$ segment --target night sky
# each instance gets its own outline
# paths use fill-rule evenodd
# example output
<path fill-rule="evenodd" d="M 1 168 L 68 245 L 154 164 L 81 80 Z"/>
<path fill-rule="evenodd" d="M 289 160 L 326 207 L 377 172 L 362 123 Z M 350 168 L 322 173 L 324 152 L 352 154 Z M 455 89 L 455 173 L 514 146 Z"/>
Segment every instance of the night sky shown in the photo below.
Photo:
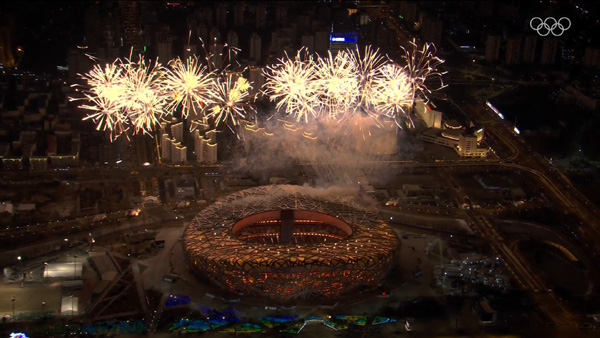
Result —
<path fill-rule="evenodd" d="M 89 1 L 3 1 L 0 5 L 0 18 L 4 24 L 8 24 L 12 32 L 13 53 L 18 60 L 17 46 L 22 47 L 23 53 L 20 62 L 19 69 L 36 72 L 54 72 L 57 65 L 67 66 L 67 58 L 68 48 L 82 42 L 85 34 L 85 9 L 88 5 Z"/>

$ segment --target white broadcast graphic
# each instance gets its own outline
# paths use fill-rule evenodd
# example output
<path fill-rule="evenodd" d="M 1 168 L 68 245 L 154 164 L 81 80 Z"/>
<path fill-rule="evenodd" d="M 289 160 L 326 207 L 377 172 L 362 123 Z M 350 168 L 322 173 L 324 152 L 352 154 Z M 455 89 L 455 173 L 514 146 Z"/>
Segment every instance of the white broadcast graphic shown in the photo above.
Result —
<path fill-rule="evenodd" d="M 530 22 L 530 27 L 534 30 L 541 36 L 547 36 L 551 34 L 555 36 L 560 36 L 571 27 L 571 23 L 570 19 L 566 17 L 562 17 L 557 20 L 556 18 L 552 17 L 548 17 L 544 19 L 537 17 L 533 17 Z"/>

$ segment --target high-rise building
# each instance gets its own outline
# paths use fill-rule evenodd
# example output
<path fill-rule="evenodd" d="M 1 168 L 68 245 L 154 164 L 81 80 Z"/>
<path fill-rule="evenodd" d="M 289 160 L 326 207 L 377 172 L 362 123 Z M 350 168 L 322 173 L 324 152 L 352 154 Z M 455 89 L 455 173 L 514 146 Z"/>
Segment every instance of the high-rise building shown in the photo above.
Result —
<path fill-rule="evenodd" d="M 322 55 L 326 55 L 328 50 L 329 50 L 330 37 L 330 33 L 326 31 L 318 31 L 315 33 L 314 46 L 314 51 L 319 54 Z"/>
<path fill-rule="evenodd" d="M 199 39 L 205 44 L 209 42 L 209 31 L 207 25 L 203 24 L 201 24 L 197 26 L 196 32 L 198 36 Z"/>
<path fill-rule="evenodd" d="M 183 138 L 184 136 L 183 131 L 184 127 L 183 126 L 183 122 L 177 122 L 179 123 L 172 124 L 171 127 L 171 132 L 173 140 L 177 142 L 183 142 Z"/>
<path fill-rule="evenodd" d="M 0 63 L 7 67 L 12 67 L 16 66 L 16 62 L 14 57 L 12 53 L 13 49 L 12 42 L 12 36 L 13 30 L 11 26 L 13 20 L 12 18 L 7 20 L 5 19 L 7 21 L 0 24 Z"/>
<path fill-rule="evenodd" d="M 271 38 L 269 48 L 269 52 L 273 54 L 277 54 L 278 53 L 279 41 L 279 37 L 280 33 L 276 30 L 275 30 L 271 32 Z"/>
<path fill-rule="evenodd" d="M 194 143 L 194 150 L 196 157 L 196 161 L 200 163 L 201 161 L 202 163 L 202 144 L 203 138 L 201 134 L 200 135 L 200 130 L 197 129 L 193 131 L 192 136 Z"/>
<path fill-rule="evenodd" d="M 211 143 L 215 143 L 216 145 L 217 139 L 217 131 L 213 129 L 205 132 L 205 139 L 206 139 Z"/>
<path fill-rule="evenodd" d="M 552 65 L 555 63 L 556 59 L 557 48 L 558 44 L 558 40 L 553 38 L 545 38 L 543 42 L 542 48 L 541 59 L 541 64 L 544 65 Z"/>
<path fill-rule="evenodd" d="M 301 46 L 307 48 L 309 52 L 314 53 L 315 51 L 315 39 L 314 35 L 303 35 L 301 38 Z"/>
<path fill-rule="evenodd" d="M 400 15 L 402 15 L 408 27 L 410 28 L 414 27 L 415 24 L 417 20 L 417 3 L 413 1 L 403 1 L 401 2 L 400 3 Z"/>
<path fill-rule="evenodd" d="M 275 9 L 275 20 L 277 25 L 280 25 L 286 20 L 287 12 L 286 6 L 285 8 L 283 4 L 278 4 Z"/>
<path fill-rule="evenodd" d="M 263 3 L 259 3 L 256 7 L 256 18 L 255 22 L 256 24 L 256 28 L 260 29 L 265 27 L 266 23 L 267 11 L 266 5 Z"/>
<path fill-rule="evenodd" d="M 535 57 L 537 41 L 537 37 L 534 35 L 528 35 L 524 37 L 523 42 L 523 48 L 522 59 L 523 63 L 530 64 L 534 63 L 535 61 Z"/>
<path fill-rule="evenodd" d="M 370 17 L 367 13 L 361 12 L 359 15 L 359 25 L 362 26 L 368 25 L 371 21 Z"/>
<path fill-rule="evenodd" d="M 166 133 L 163 133 L 161 137 L 161 159 L 164 160 L 170 161 L 171 157 L 171 141 Z"/>
<path fill-rule="evenodd" d="M 239 2 L 235 4 L 234 9 L 234 26 L 243 26 L 244 24 L 244 18 L 245 4 L 241 2 Z"/>
<path fill-rule="evenodd" d="M 221 43 L 213 43 L 209 45 L 209 51 L 212 55 L 212 62 L 215 66 L 219 67 L 222 63 L 224 60 L 223 49 L 224 45 Z"/>
<path fill-rule="evenodd" d="M 169 26 L 165 25 L 160 25 L 156 30 L 155 37 L 156 45 L 156 55 L 161 63 L 165 64 L 174 57 L 173 52 L 173 37 L 170 30 Z"/>
<path fill-rule="evenodd" d="M 249 72 L 249 80 L 252 84 L 252 87 L 249 92 L 251 96 L 258 94 L 265 82 L 265 78 L 262 67 L 252 66 L 250 66 L 248 70 Z"/>
<path fill-rule="evenodd" d="M 261 38 L 257 33 L 253 33 L 250 37 L 250 44 L 249 48 L 250 58 L 251 59 L 257 62 L 261 60 Z"/>
<path fill-rule="evenodd" d="M 78 48 L 72 48 L 69 50 L 68 59 L 67 58 L 69 70 L 68 71 L 68 77 L 71 83 L 73 83 L 80 77 L 76 74 L 82 74 L 86 73 L 93 68 L 93 62 L 86 54 L 85 50 Z M 118 54 L 115 56 L 118 57 Z"/>
<path fill-rule="evenodd" d="M 182 144 L 178 142 L 172 141 L 171 144 L 171 162 L 174 163 L 182 163 L 187 161 L 187 147 L 183 146 Z"/>
<path fill-rule="evenodd" d="M 229 46 L 232 46 L 239 47 L 238 34 L 234 31 L 229 31 L 227 35 L 227 41 L 226 41 Z"/>
<path fill-rule="evenodd" d="M 156 46 L 157 52 L 156 52 L 159 62 L 165 64 L 170 60 L 174 58 L 173 53 L 173 42 L 171 38 L 168 39 L 164 41 L 157 41 Z"/>
<path fill-rule="evenodd" d="M 119 1 L 119 5 L 121 12 L 121 24 L 123 40 L 123 45 L 128 53 L 132 47 L 135 55 L 139 50 L 138 39 L 141 25 L 140 24 L 139 8 L 137 0 L 129 0 L 127 1 Z"/>
<path fill-rule="evenodd" d="M 489 150 L 489 148 L 479 148 L 477 138 L 477 136 L 466 132 L 458 135 L 458 144 L 454 150 L 462 157 L 477 157 L 481 158 L 486 157 Z"/>
<path fill-rule="evenodd" d="M 600 48 L 596 47 L 593 47 L 587 46 L 584 53 L 583 64 L 587 66 L 593 67 L 600 68 Z"/>
<path fill-rule="evenodd" d="M 202 18 L 202 22 L 206 24 L 208 27 L 212 26 L 213 22 L 213 12 L 210 6 L 205 6 L 203 9 L 201 17 Z"/>
<path fill-rule="evenodd" d="M 443 27 L 443 22 L 436 18 L 431 15 L 424 13 L 422 19 L 421 28 L 421 32 L 424 40 L 428 42 L 432 43 L 436 46 L 441 46 Z"/>
<path fill-rule="evenodd" d="M 505 54 L 505 63 L 508 65 L 512 65 L 519 64 L 520 60 L 521 41 L 521 37 L 512 37 L 507 40 Z"/>
<path fill-rule="evenodd" d="M 293 50 L 292 45 L 292 40 L 295 35 L 293 30 L 288 27 L 282 29 L 273 36 L 277 36 L 271 42 L 272 45 L 271 50 L 276 53 L 277 57 L 283 57 L 286 52 Z"/>
<path fill-rule="evenodd" d="M 194 141 L 194 148 L 196 156 L 196 161 L 199 163 L 209 164 L 213 164 L 217 162 L 217 150 L 216 135 L 216 131 L 213 130 L 205 132 L 203 137 L 200 131 L 196 130 L 193 135 Z"/>
<path fill-rule="evenodd" d="M 227 8 L 225 4 L 221 3 L 219 3 L 216 10 L 216 16 L 217 26 L 221 28 L 223 28 L 227 26 Z"/>
<path fill-rule="evenodd" d="M 489 62 L 494 62 L 498 60 L 499 59 L 500 45 L 501 37 L 498 35 L 489 34 L 487 37 L 486 42 L 485 59 Z"/>
<path fill-rule="evenodd" d="M 187 60 L 188 58 L 198 54 L 197 53 L 197 46 L 194 42 L 193 44 L 185 45 L 184 46 L 182 56 L 183 54 L 183 60 Z"/>
<path fill-rule="evenodd" d="M 214 27 L 210 30 L 207 43 L 209 46 L 209 47 L 215 43 L 215 42 L 219 42 L 221 39 L 221 34 L 219 29 L 215 27 Z"/>
<path fill-rule="evenodd" d="M 311 18 L 307 15 L 298 15 L 295 19 L 295 21 L 298 25 L 298 30 L 307 34 L 311 33 Z"/>

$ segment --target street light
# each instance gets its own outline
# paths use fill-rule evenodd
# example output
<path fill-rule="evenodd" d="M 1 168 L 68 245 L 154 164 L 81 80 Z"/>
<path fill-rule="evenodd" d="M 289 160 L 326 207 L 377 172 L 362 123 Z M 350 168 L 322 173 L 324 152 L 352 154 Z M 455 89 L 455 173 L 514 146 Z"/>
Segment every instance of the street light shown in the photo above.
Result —
<path fill-rule="evenodd" d="M 44 313 L 46 302 L 44 301 L 41 302 L 42 308 L 42 313 Z"/>

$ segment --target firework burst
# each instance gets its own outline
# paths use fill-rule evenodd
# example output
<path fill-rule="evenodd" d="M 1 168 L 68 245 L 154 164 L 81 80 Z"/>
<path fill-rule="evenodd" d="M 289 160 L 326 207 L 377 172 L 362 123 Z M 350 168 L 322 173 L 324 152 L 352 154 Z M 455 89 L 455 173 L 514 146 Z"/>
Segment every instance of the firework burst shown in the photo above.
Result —
<path fill-rule="evenodd" d="M 353 52 L 349 54 L 353 63 L 355 64 L 354 71 L 355 69 L 359 87 L 358 102 L 356 108 L 365 111 L 370 111 L 374 103 L 375 99 L 376 91 L 374 86 L 374 82 L 377 74 L 380 68 L 388 63 L 389 59 L 381 54 L 378 54 L 379 50 L 374 50 L 370 46 L 367 46 L 362 56 L 358 48 Z M 381 90 L 383 88 L 377 88 L 377 90 Z"/>
<path fill-rule="evenodd" d="M 412 102 L 412 88 L 410 79 L 402 67 L 395 64 L 387 64 L 378 69 L 374 77 L 372 88 L 372 101 L 377 111 L 384 115 L 395 119 L 399 117 L 406 117 L 410 118 L 406 112 L 405 108 L 409 107 Z"/>
<path fill-rule="evenodd" d="M 276 109 L 282 109 L 288 114 L 295 116 L 297 122 L 301 121 L 308 122 L 309 116 L 317 117 L 317 112 L 315 108 L 317 104 L 317 89 L 314 82 L 315 72 L 314 62 L 311 56 L 305 57 L 301 57 L 303 50 L 300 50 L 293 60 L 286 55 L 285 59 L 280 59 L 280 64 L 274 66 L 268 67 L 264 73 L 266 78 L 264 93 L 272 101 L 277 101 L 276 105 Z"/>
<path fill-rule="evenodd" d="M 240 124 L 240 119 L 252 119 L 251 112 L 251 107 L 249 103 L 249 95 L 250 83 L 243 77 L 231 73 L 224 76 L 226 77 L 218 77 L 214 83 L 211 92 L 211 105 L 206 112 L 206 118 L 213 123 L 217 127 L 224 123 L 234 133 L 239 136 L 237 133 L 237 129 Z"/>
<path fill-rule="evenodd" d="M 90 111 L 87 116 L 84 117 L 83 120 L 91 119 L 96 125 L 96 130 L 105 131 L 110 131 L 110 141 L 115 139 L 129 129 L 129 124 L 125 115 L 119 107 L 120 103 L 103 97 L 96 97 L 86 94 L 85 94 L 90 104 L 83 104 L 79 107 Z"/>
<path fill-rule="evenodd" d="M 315 84 L 318 89 L 319 95 L 319 103 L 323 112 L 325 117 L 335 119 L 344 116 L 358 100 L 360 87 L 359 82 L 359 78 L 356 69 L 357 64 L 352 59 L 350 52 L 343 50 L 333 57 L 330 52 L 327 58 L 319 58 L 316 63 L 315 78 Z"/>
<path fill-rule="evenodd" d="M 131 122 L 135 133 L 151 134 L 155 126 L 159 125 L 160 123 L 168 113 L 165 108 L 166 102 L 162 80 L 165 70 L 161 64 L 157 62 L 147 65 L 143 57 L 140 57 L 139 61 L 133 62 L 128 59 L 123 65 L 124 74 L 121 87 L 123 91 L 121 98 L 122 103 L 121 105 L 127 117 Z"/>
<path fill-rule="evenodd" d="M 426 100 L 429 93 L 447 87 L 443 82 L 442 76 L 447 72 L 441 72 L 436 68 L 445 61 L 434 55 L 438 51 L 433 44 L 425 43 L 421 49 L 419 47 L 414 39 L 410 43 L 413 50 L 408 50 L 403 47 L 404 53 L 403 57 L 406 62 L 405 71 L 410 77 L 412 89 L 412 102 L 420 93 Z M 428 80 L 435 80 L 439 83 L 434 87 L 429 87 L 424 83 Z"/>
<path fill-rule="evenodd" d="M 207 66 L 203 65 L 199 62 L 197 57 L 189 57 L 184 63 L 178 58 L 169 62 L 169 67 L 166 71 L 162 80 L 161 86 L 165 94 L 166 104 L 165 109 L 172 114 L 180 107 L 183 118 L 191 117 L 195 120 L 203 120 L 203 109 L 210 99 L 213 80 L 213 74 L 207 71 Z"/>
<path fill-rule="evenodd" d="M 82 91 L 84 98 L 70 98 L 71 101 L 81 100 L 85 100 L 89 103 L 80 105 L 81 108 L 89 111 L 88 115 L 83 118 L 83 120 L 91 119 L 96 125 L 96 130 L 109 131 L 111 140 L 117 137 L 128 129 L 128 123 L 127 118 L 122 109 L 123 97 L 123 89 L 122 89 L 124 73 L 122 67 L 121 62 L 118 60 L 110 64 L 107 64 L 103 67 L 97 64 L 92 69 L 88 74 L 80 75 L 87 85 Z M 82 87 L 75 84 L 74 87 Z"/>
<path fill-rule="evenodd" d="M 159 63 L 149 64 L 140 56 L 139 61 L 119 60 L 105 66 L 95 65 L 91 71 L 81 77 L 86 83 L 82 97 L 73 100 L 87 100 L 80 107 L 89 111 L 84 120 L 91 119 L 96 125 L 97 130 L 111 131 L 111 138 L 117 137 L 131 128 L 134 134 L 139 133 L 150 134 L 165 120 L 181 109 L 181 116 L 192 120 L 191 128 L 198 123 L 211 123 L 216 127 L 224 124 L 236 134 L 241 119 L 251 120 L 256 118 L 249 93 L 252 84 L 239 75 L 245 70 L 234 66 L 238 48 L 219 43 L 215 39 L 208 50 L 202 60 L 192 56 L 184 61 L 180 59 L 171 60 L 165 68 Z M 347 121 L 353 125 L 364 125 L 363 119 L 356 119 L 357 115 L 377 122 L 382 117 L 411 119 L 406 108 L 411 106 L 418 95 L 424 96 L 445 86 L 442 81 L 443 73 L 436 69 L 444 61 L 435 56 L 435 46 L 426 43 L 420 50 L 414 40 L 412 50 L 404 50 L 405 67 L 400 67 L 371 47 L 366 47 L 364 52 L 343 50 L 334 56 L 330 53 L 324 58 L 311 56 L 302 48 L 293 59 L 286 55 L 278 64 L 267 67 L 264 73 L 266 81 L 261 93 L 276 103 L 276 109 L 294 117 L 296 122 L 308 123 L 310 119 Z M 430 89 L 426 86 L 432 79 L 439 80 L 440 85 Z"/>

